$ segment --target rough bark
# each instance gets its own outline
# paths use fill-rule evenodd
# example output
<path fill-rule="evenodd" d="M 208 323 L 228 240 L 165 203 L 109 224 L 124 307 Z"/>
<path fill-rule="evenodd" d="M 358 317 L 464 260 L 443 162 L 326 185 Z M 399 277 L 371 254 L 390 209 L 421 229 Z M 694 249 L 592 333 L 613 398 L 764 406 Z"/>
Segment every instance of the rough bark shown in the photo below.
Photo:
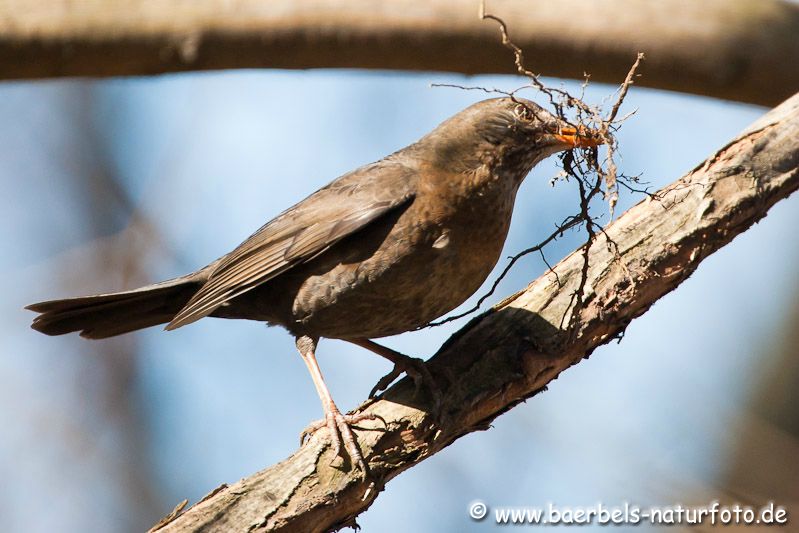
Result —
<path fill-rule="evenodd" d="M 799 188 L 799 93 L 762 118 L 683 177 L 658 192 L 658 198 L 644 200 L 614 221 L 590 248 L 585 295 L 572 329 L 567 328 L 572 299 L 584 271 L 584 249 L 576 250 L 553 268 L 557 275 L 546 274 L 473 321 L 451 338 L 430 361 L 430 368 L 442 386 L 445 398 L 438 421 L 429 414 L 429 399 L 415 396 L 407 378 L 388 390 L 381 399 L 366 402 L 355 411 L 375 414 L 379 420 L 363 422 L 357 435 L 374 480 L 381 485 L 471 431 L 485 430 L 494 418 L 540 391 L 563 371 L 592 353 L 597 347 L 619 337 L 631 321 L 680 284 L 708 257 L 767 214 L 770 207 Z M 318 435 L 288 459 L 229 486 L 225 485 L 160 529 L 164 532 L 207 531 L 323 531 L 350 523 L 375 500 L 379 492 L 345 465 L 331 466 L 332 454 Z"/>
<path fill-rule="evenodd" d="M 297 68 L 340 67 L 447 71 L 471 74 L 514 72 L 507 50 L 500 46 L 496 24 L 478 19 L 478 0 L 395 0 L 387 3 L 370 0 L 214 0 L 112 1 L 8 0 L 0 5 L 0 78 L 139 75 L 191 70 L 238 68 Z M 590 2 L 554 2 L 547 0 L 489 0 L 487 10 L 507 20 L 513 40 L 525 50 L 534 71 L 550 76 L 580 78 L 588 71 L 594 80 L 619 83 L 638 51 L 647 53 L 641 85 L 773 106 L 799 89 L 799 6 L 781 0 L 594 0 Z"/>

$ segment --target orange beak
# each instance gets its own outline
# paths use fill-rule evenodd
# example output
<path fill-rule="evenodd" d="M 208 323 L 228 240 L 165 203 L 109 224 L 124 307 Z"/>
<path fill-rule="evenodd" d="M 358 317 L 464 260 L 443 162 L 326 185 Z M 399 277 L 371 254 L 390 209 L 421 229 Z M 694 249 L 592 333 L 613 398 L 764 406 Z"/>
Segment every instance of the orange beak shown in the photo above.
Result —
<path fill-rule="evenodd" d="M 604 143 L 598 131 L 589 129 L 582 126 L 576 128 L 568 126 L 561 128 L 559 132 L 552 136 L 559 142 L 573 148 L 588 148 L 595 147 Z"/>

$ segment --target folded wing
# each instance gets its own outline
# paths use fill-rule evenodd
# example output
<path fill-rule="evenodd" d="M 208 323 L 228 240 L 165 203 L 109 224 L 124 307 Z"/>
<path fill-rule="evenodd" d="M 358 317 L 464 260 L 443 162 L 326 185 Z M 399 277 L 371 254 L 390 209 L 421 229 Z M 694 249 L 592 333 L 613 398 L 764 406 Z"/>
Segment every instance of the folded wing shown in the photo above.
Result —
<path fill-rule="evenodd" d="M 366 227 L 395 210 L 405 208 L 413 199 L 415 172 L 402 164 L 385 160 L 356 170 L 343 176 L 284 212 L 261 228 L 218 263 L 203 286 L 175 316 L 165 329 L 171 330 L 193 322 L 210 314 L 221 305 L 283 273 L 295 266 L 306 262 L 323 253 L 342 239 Z"/>

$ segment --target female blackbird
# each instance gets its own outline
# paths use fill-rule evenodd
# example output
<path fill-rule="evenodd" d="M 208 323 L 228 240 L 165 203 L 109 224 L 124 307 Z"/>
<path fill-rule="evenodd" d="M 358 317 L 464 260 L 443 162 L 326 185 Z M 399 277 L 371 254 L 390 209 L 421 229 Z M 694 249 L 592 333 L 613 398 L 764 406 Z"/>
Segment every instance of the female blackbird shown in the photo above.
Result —
<path fill-rule="evenodd" d="M 50 336 L 79 331 L 81 336 L 98 340 L 166 322 L 169 331 L 208 316 L 256 320 L 283 326 L 295 337 L 298 350 L 307 365 L 323 405 L 326 418 L 309 429 L 328 428 L 338 456 L 343 441 L 354 464 L 367 471 L 349 424 L 356 420 L 340 413 L 327 389 L 314 356 L 319 337 L 342 339 L 369 349 L 394 362 L 393 378 L 403 370 L 416 378 L 429 378 L 423 363 L 368 340 L 409 331 L 457 307 L 479 288 L 497 262 L 506 238 L 518 186 L 536 163 L 554 153 L 576 147 L 594 147 L 600 142 L 594 132 L 573 128 L 527 99 L 499 98 L 478 102 L 450 118 L 412 145 L 342 176 L 274 218 L 228 254 L 194 273 L 130 291 L 42 302 L 26 307 L 39 313 L 31 327 Z"/>

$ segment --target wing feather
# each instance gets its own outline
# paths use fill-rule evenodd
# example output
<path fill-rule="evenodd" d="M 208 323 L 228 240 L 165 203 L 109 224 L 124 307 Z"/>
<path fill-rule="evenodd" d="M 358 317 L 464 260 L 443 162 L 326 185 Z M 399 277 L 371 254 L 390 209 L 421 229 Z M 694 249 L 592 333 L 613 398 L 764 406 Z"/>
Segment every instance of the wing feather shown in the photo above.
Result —
<path fill-rule="evenodd" d="M 375 164 L 364 167 L 342 177 L 281 214 L 261 228 L 217 264 L 206 282 L 165 328 L 175 329 L 209 315 L 221 305 L 327 250 L 341 239 L 358 231 L 391 212 L 409 204 L 413 199 L 415 173 L 405 165 L 383 161 L 378 172 L 374 172 Z"/>

